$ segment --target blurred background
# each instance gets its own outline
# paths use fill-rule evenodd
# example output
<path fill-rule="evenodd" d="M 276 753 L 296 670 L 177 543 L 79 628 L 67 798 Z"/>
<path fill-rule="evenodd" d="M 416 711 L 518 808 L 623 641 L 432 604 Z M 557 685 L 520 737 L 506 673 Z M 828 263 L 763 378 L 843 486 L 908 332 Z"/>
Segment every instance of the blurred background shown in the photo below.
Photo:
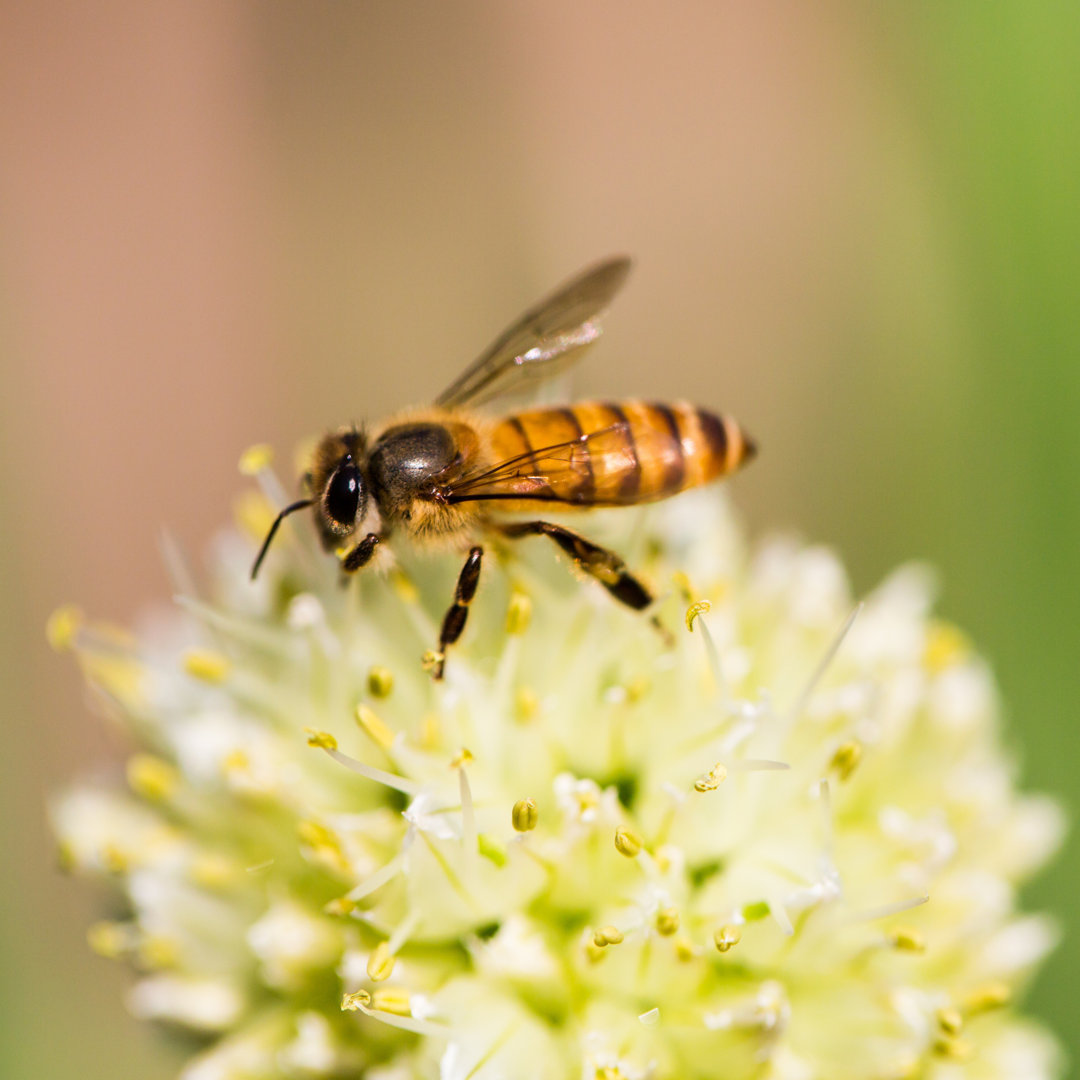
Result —
<path fill-rule="evenodd" d="M 46 614 L 70 600 L 97 616 L 126 622 L 169 593 L 157 550 L 163 524 L 197 553 L 230 517 L 241 449 L 271 440 L 286 464 L 299 437 L 430 397 L 510 319 L 571 272 L 607 253 L 631 252 L 638 266 L 578 384 L 583 393 L 690 398 L 734 412 L 757 437 L 762 457 L 734 488 L 753 533 L 787 529 L 838 548 L 862 592 L 900 561 L 918 557 L 941 570 L 941 611 L 969 631 L 999 675 L 1025 785 L 1074 801 L 1080 678 L 1080 5 L 964 2 L 655 5 L 306 3 L 5 0 L 0 12 L 0 452 L 4 757 L 0 766 L 0 1074 L 11 1079 L 170 1077 L 175 1054 L 122 1010 L 126 972 L 90 954 L 84 935 L 103 898 L 58 874 L 44 818 L 46 796 L 115 750 L 84 706 L 75 666 L 43 643 Z M 1043 972 L 1028 1005 L 1079 1049 L 1075 1012 L 1080 973 L 1076 902 L 1078 839 L 1024 898 L 1074 930 Z"/>

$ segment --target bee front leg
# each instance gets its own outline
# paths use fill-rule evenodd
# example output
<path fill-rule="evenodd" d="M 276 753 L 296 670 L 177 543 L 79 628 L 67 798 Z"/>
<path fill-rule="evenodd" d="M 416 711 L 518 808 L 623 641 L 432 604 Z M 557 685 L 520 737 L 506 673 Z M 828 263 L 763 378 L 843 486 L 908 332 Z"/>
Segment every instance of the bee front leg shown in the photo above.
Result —
<path fill-rule="evenodd" d="M 342 569 L 348 573 L 353 573 L 365 566 L 372 558 L 378 546 L 382 541 L 383 537 L 374 533 L 369 533 L 366 537 L 354 546 L 341 561 Z"/>
<path fill-rule="evenodd" d="M 431 668 L 432 677 L 437 680 L 442 680 L 444 673 L 447 647 L 459 639 L 466 624 L 469 605 L 475 596 L 480 574 L 483 551 L 481 546 L 473 546 L 470 551 L 467 559 L 460 573 L 456 587 L 454 601 L 444 617 L 440 633 L 439 648 Z"/>

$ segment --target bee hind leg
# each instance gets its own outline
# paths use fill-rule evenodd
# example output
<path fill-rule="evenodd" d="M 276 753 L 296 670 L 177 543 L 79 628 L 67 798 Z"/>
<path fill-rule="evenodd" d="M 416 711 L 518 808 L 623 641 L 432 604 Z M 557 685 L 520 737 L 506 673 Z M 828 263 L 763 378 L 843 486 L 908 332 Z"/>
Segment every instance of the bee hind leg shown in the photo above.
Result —
<path fill-rule="evenodd" d="M 447 611 L 442 623 L 438 651 L 433 660 L 431 667 L 431 675 L 436 680 L 442 680 L 444 673 L 447 648 L 459 639 L 466 624 L 469 606 L 474 598 L 479 580 L 483 553 L 483 548 L 475 545 L 471 550 L 459 575 L 455 591 L 454 602 Z"/>
<path fill-rule="evenodd" d="M 641 611 L 653 603 L 654 597 L 642 582 L 627 570 L 625 563 L 615 552 L 597 545 L 571 530 L 549 522 L 539 520 L 502 524 L 497 527 L 508 538 L 518 538 L 531 535 L 544 535 L 551 539 L 572 558 L 579 568 L 602 584 L 615 599 L 634 610 Z M 670 642 L 670 635 L 654 616 L 650 621 L 666 640 Z"/>

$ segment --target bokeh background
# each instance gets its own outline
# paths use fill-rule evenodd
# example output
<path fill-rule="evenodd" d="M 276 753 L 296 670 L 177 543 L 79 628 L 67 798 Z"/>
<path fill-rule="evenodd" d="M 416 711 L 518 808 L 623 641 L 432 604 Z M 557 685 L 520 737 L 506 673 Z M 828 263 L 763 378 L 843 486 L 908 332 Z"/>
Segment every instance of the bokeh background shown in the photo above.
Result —
<path fill-rule="evenodd" d="M 967 628 L 998 670 L 1025 784 L 1075 800 L 1080 684 L 1080 5 L 981 2 L 684 4 L 203 2 L 6 0 L 0 8 L 0 392 L 3 744 L 0 778 L 0 1075 L 17 1080 L 172 1076 L 176 1052 L 123 1013 L 124 972 L 88 953 L 84 932 L 103 898 L 57 874 L 42 810 L 49 792 L 116 751 L 84 706 L 73 664 L 48 652 L 41 628 L 54 605 L 74 599 L 95 615 L 125 621 L 168 596 L 157 545 L 164 524 L 196 553 L 230 517 L 240 450 L 270 440 L 285 455 L 300 436 L 430 396 L 508 320 L 566 275 L 607 252 L 632 252 L 638 268 L 580 378 L 581 392 L 688 397 L 735 412 L 759 439 L 762 455 L 734 491 L 754 533 L 786 528 L 838 548 L 862 591 L 901 560 L 926 559 L 942 571 L 941 611 Z M 1076 1055 L 1079 960 L 1077 839 L 1025 897 L 1073 929 L 1036 984 L 1029 1007 L 1057 1027 Z"/>

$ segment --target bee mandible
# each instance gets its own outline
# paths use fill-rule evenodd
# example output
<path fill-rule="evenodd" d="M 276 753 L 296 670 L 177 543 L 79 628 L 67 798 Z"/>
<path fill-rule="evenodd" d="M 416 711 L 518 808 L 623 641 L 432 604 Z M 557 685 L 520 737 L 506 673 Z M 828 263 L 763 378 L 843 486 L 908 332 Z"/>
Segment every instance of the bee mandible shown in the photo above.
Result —
<path fill-rule="evenodd" d="M 340 552 L 342 569 L 351 574 L 372 563 L 397 532 L 422 545 L 469 549 L 443 622 L 431 674 L 443 678 L 447 648 L 460 639 L 479 580 L 485 536 L 547 536 L 618 601 L 637 611 L 649 607 L 654 597 L 617 555 L 564 526 L 543 520 L 504 520 L 506 513 L 536 513 L 543 505 L 558 509 L 629 506 L 661 499 L 727 475 L 754 456 L 754 445 L 734 420 L 684 402 L 668 404 L 635 400 L 579 402 L 565 407 L 532 408 L 493 419 L 477 409 L 492 399 L 559 373 L 601 334 L 600 318 L 628 277 L 630 260 L 615 256 L 580 273 L 513 323 L 427 408 L 405 412 L 366 432 L 348 426 L 329 433 L 318 442 L 305 482 L 309 495 L 281 509 L 265 538 L 251 571 L 253 580 L 283 519 L 310 506 L 325 549 Z"/>

